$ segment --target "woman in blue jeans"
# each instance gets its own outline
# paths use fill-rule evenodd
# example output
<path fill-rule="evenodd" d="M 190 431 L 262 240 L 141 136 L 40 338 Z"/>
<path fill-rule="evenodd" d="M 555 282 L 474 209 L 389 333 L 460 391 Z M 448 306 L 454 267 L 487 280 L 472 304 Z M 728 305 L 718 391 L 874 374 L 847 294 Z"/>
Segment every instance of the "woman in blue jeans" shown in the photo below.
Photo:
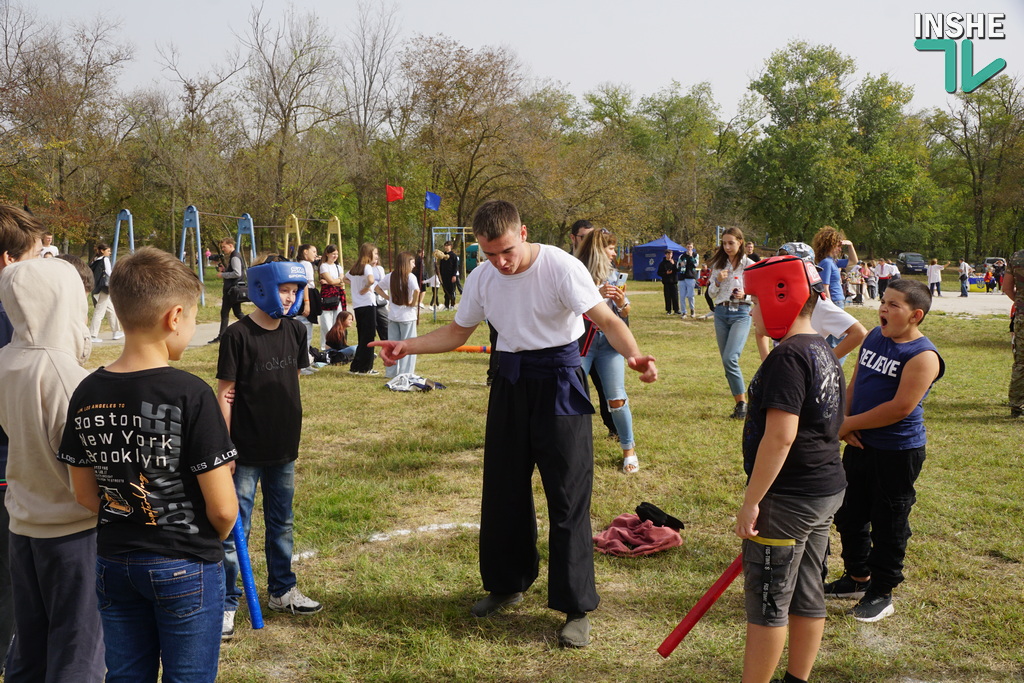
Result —
<path fill-rule="evenodd" d="M 746 386 L 739 364 L 740 355 L 747 340 L 751 322 L 749 301 L 745 295 L 743 287 L 743 271 L 754 262 L 744 255 L 744 236 L 740 229 L 731 226 L 723 232 L 720 245 L 709 263 L 713 274 L 707 290 L 714 303 L 714 316 L 716 337 L 726 376 L 735 405 L 731 418 L 742 419 L 746 417 Z"/>
<path fill-rule="evenodd" d="M 604 334 L 590 324 L 581 351 L 583 374 L 590 374 L 591 366 L 595 368 L 602 384 L 610 413 L 615 426 L 623 453 L 622 472 L 629 474 L 635 473 L 640 469 L 634 447 L 632 417 L 625 389 L 625 359 L 613 348 Z M 616 237 L 604 228 L 587 234 L 573 254 L 584 263 L 607 304 L 624 320 L 628 319 L 630 304 L 622 287 L 618 286 L 619 275 L 613 264 L 616 253 Z"/>

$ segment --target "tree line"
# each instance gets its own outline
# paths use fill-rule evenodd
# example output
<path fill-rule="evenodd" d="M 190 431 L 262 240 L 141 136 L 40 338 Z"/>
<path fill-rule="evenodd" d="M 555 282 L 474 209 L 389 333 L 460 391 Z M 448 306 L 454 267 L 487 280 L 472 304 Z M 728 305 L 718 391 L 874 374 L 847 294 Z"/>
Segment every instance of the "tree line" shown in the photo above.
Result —
<path fill-rule="evenodd" d="M 235 231 L 231 216 L 248 212 L 260 226 L 279 226 L 294 212 L 320 242 L 330 215 L 340 217 L 346 241 L 385 240 L 384 184 L 405 186 L 407 199 L 391 205 L 392 232 L 400 249 L 420 244 L 424 221 L 423 192 L 442 195 L 441 209 L 425 217 L 434 226 L 466 226 L 476 205 L 495 196 L 515 201 L 536 240 L 563 245 L 570 223 L 583 217 L 614 230 L 623 240 L 641 242 L 664 234 L 710 248 L 716 225 L 739 225 L 755 242 L 771 247 L 790 240 L 807 241 L 824 224 L 839 227 L 869 256 L 889 256 L 906 249 L 941 258 L 1005 255 L 1024 246 L 1024 87 L 1019 76 L 1001 75 L 943 109 L 909 112 L 912 89 L 884 73 L 856 78 L 855 60 L 830 46 L 794 41 L 767 57 L 733 118 L 725 119 L 707 81 L 686 87 L 674 81 L 654 94 L 638 95 L 625 85 L 605 84 L 577 99 L 561 85 L 530 77 L 514 52 L 504 47 L 468 48 L 441 34 L 401 39 L 396 8 L 363 4 L 347 31 L 337 34 L 314 14 L 293 8 L 276 18 L 255 7 L 236 33 L 232 51 L 200 73 L 187 73 L 174 45 L 159 50 L 167 86 L 125 91 L 118 80 L 134 53 L 117 23 L 101 17 L 78 23 L 43 17 L 27 6 L 6 0 L 0 2 L 0 201 L 28 205 L 61 240 L 80 247 L 109 239 L 117 212 L 130 208 L 140 242 L 176 249 L 184 208 L 191 203 L 214 216 L 203 219 L 209 241 Z M 259 228 L 261 248 L 283 243 L 280 228 Z"/>

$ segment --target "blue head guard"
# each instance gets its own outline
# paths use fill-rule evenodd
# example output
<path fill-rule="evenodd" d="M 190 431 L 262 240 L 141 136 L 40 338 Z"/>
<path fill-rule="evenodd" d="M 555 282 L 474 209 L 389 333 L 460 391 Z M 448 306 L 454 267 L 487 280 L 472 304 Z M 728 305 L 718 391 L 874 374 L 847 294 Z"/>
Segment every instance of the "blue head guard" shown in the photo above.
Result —
<path fill-rule="evenodd" d="M 267 263 L 247 268 L 248 298 L 261 310 L 273 318 L 292 317 L 302 310 L 307 279 L 302 265 L 294 262 L 281 261 Z M 299 287 L 294 304 L 286 312 L 278 291 L 279 285 L 295 282 Z"/>

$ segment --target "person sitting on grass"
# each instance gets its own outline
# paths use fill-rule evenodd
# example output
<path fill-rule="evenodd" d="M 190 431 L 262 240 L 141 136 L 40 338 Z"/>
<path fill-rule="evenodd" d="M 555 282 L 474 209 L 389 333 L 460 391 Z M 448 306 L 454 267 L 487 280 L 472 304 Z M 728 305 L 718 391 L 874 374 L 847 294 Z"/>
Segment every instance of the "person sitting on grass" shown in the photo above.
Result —
<path fill-rule="evenodd" d="M 321 611 L 322 605 L 300 593 L 292 568 L 295 470 L 302 424 L 302 408 L 299 389 L 299 371 L 309 363 L 306 329 L 291 317 L 303 310 L 303 294 L 308 281 L 302 264 L 280 261 L 251 267 L 248 271 L 249 297 L 258 309 L 227 328 L 221 342 L 217 371 L 217 399 L 239 454 L 233 478 L 244 532 L 248 538 L 257 484 L 261 484 L 266 532 L 265 552 L 267 557 L 269 609 L 294 614 L 307 614 Z M 241 592 L 237 585 L 239 566 L 234 540 L 230 537 L 224 541 L 226 589 L 221 637 L 227 639 L 234 636 L 234 621 Z"/>
<path fill-rule="evenodd" d="M 849 485 L 843 505 L 836 517 L 836 526 L 840 534 L 845 571 L 841 578 L 824 585 L 828 598 L 862 598 L 850 611 L 857 621 L 874 622 L 893 614 L 892 591 L 904 580 L 903 569 L 907 543 L 911 534 L 909 515 L 916 498 L 914 485 L 925 460 L 926 435 L 922 404 L 932 385 L 944 374 L 944 362 L 933 343 L 918 329 L 931 306 L 931 295 L 925 283 L 902 278 L 889 281 L 878 311 L 880 325 L 873 329 L 864 341 L 847 394 L 848 413 L 839 434 L 847 443 L 842 460 Z"/>
<path fill-rule="evenodd" d="M 833 516 L 841 504 L 846 483 L 839 455 L 839 429 L 843 419 L 844 376 L 837 359 L 824 339 L 811 327 L 811 314 L 825 289 L 814 266 L 792 256 L 773 256 L 744 269 L 743 290 L 753 297 L 752 321 L 759 332 L 780 342 L 759 367 L 749 386 L 749 405 L 743 431 L 743 460 L 748 482 L 734 531 L 743 541 L 747 627 L 742 682 L 769 683 L 789 637 L 789 651 L 785 683 L 807 682 L 817 655 L 827 614 L 820 575 Z"/>
<path fill-rule="evenodd" d="M 196 330 L 197 304 L 202 288 L 197 276 L 171 254 L 145 246 L 115 265 L 108 286 L 125 335 L 125 348 L 116 361 L 86 377 L 71 396 L 67 421 L 57 458 L 70 466 L 77 502 L 99 516 L 96 567 L 96 589 L 101 606 L 108 683 L 156 682 L 162 664 L 165 680 L 213 683 L 217 674 L 224 588 L 222 540 L 229 535 L 239 512 L 229 464 L 237 457 L 213 393 L 204 380 L 167 364 L 179 360 Z"/>

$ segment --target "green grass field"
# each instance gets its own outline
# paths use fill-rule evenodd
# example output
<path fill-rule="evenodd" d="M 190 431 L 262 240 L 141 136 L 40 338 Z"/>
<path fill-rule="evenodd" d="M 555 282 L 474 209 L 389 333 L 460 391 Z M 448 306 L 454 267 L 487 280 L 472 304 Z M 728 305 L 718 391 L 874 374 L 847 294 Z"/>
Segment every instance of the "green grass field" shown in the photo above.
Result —
<path fill-rule="evenodd" d="M 620 451 L 595 421 L 594 531 L 646 499 L 687 522 L 683 546 L 645 559 L 596 558 L 601 607 L 592 614 L 593 644 L 582 651 L 560 651 L 554 637 L 563 615 L 546 609 L 546 509 L 537 476 L 535 488 L 541 531 L 542 576 L 515 611 L 487 620 L 474 619 L 467 610 L 482 593 L 477 567 L 477 533 L 471 528 L 427 530 L 370 542 L 372 535 L 432 525 L 478 523 L 488 356 L 460 353 L 419 357 L 416 371 L 448 385 L 446 390 L 420 394 L 392 394 L 381 379 L 350 376 L 343 365 L 301 378 L 304 420 L 296 499 L 296 571 L 302 591 L 326 604 L 321 614 L 296 618 L 267 612 L 265 630 L 251 631 L 241 611 L 236 638 L 222 648 L 220 681 L 739 681 L 744 627 L 740 585 L 733 585 L 667 661 L 654 649 L 739 551 L 732 527 L 744 485 L 740 446 L 741 424 L 727 418 L 732 406 L 710 322 L 665 317 L 658 283 L 630 283 L 634 304 L 631 326 L 643 350 L 658 358 L 659 382 L 642 386 L 634 375 L 627 379 L 642 470 L 633 477 L 619 473 Z M 1022 422 L 1009 420 L 1005 396 L 1011 361 L 1007 317 L 966 318 L 932 314 L 922 326 L 943 354 L 948 369 L 927 400 L 928 456 L 919 484 L 904 585 L 895 592 L 896 615 L 876 624 L 860 624 L 844 614 L 852 602 L 832 603 L 814 680 L 838 682 L 1021 681 L 1024 676 L 1024 541 L 1021 536 L 1024 500 L 1021 470 Z M 216 348 L 191 349 L 179 366 L 214 383 Z M 261 516 L 257 514 L 250 546 L 262 601 L 266 605 Z M 752 337 L 741 360 L 747 382 L 759 364 Z M 216 320 L 220 294 L 214 282 L 201 320 Z M 109 345 L 95 349 L 90 368 L 111 362 L 117 350 Z M 876 323 L 872 310 L 852 309 L 870 330 Z M 840 573 L 837 536 L 833 538 L 832 575 Z M 486 330 L 477 330 L 471 343 L 486 344 Z M 437 326 L 427 321 L 420 325 L 421 335 Z"/>

